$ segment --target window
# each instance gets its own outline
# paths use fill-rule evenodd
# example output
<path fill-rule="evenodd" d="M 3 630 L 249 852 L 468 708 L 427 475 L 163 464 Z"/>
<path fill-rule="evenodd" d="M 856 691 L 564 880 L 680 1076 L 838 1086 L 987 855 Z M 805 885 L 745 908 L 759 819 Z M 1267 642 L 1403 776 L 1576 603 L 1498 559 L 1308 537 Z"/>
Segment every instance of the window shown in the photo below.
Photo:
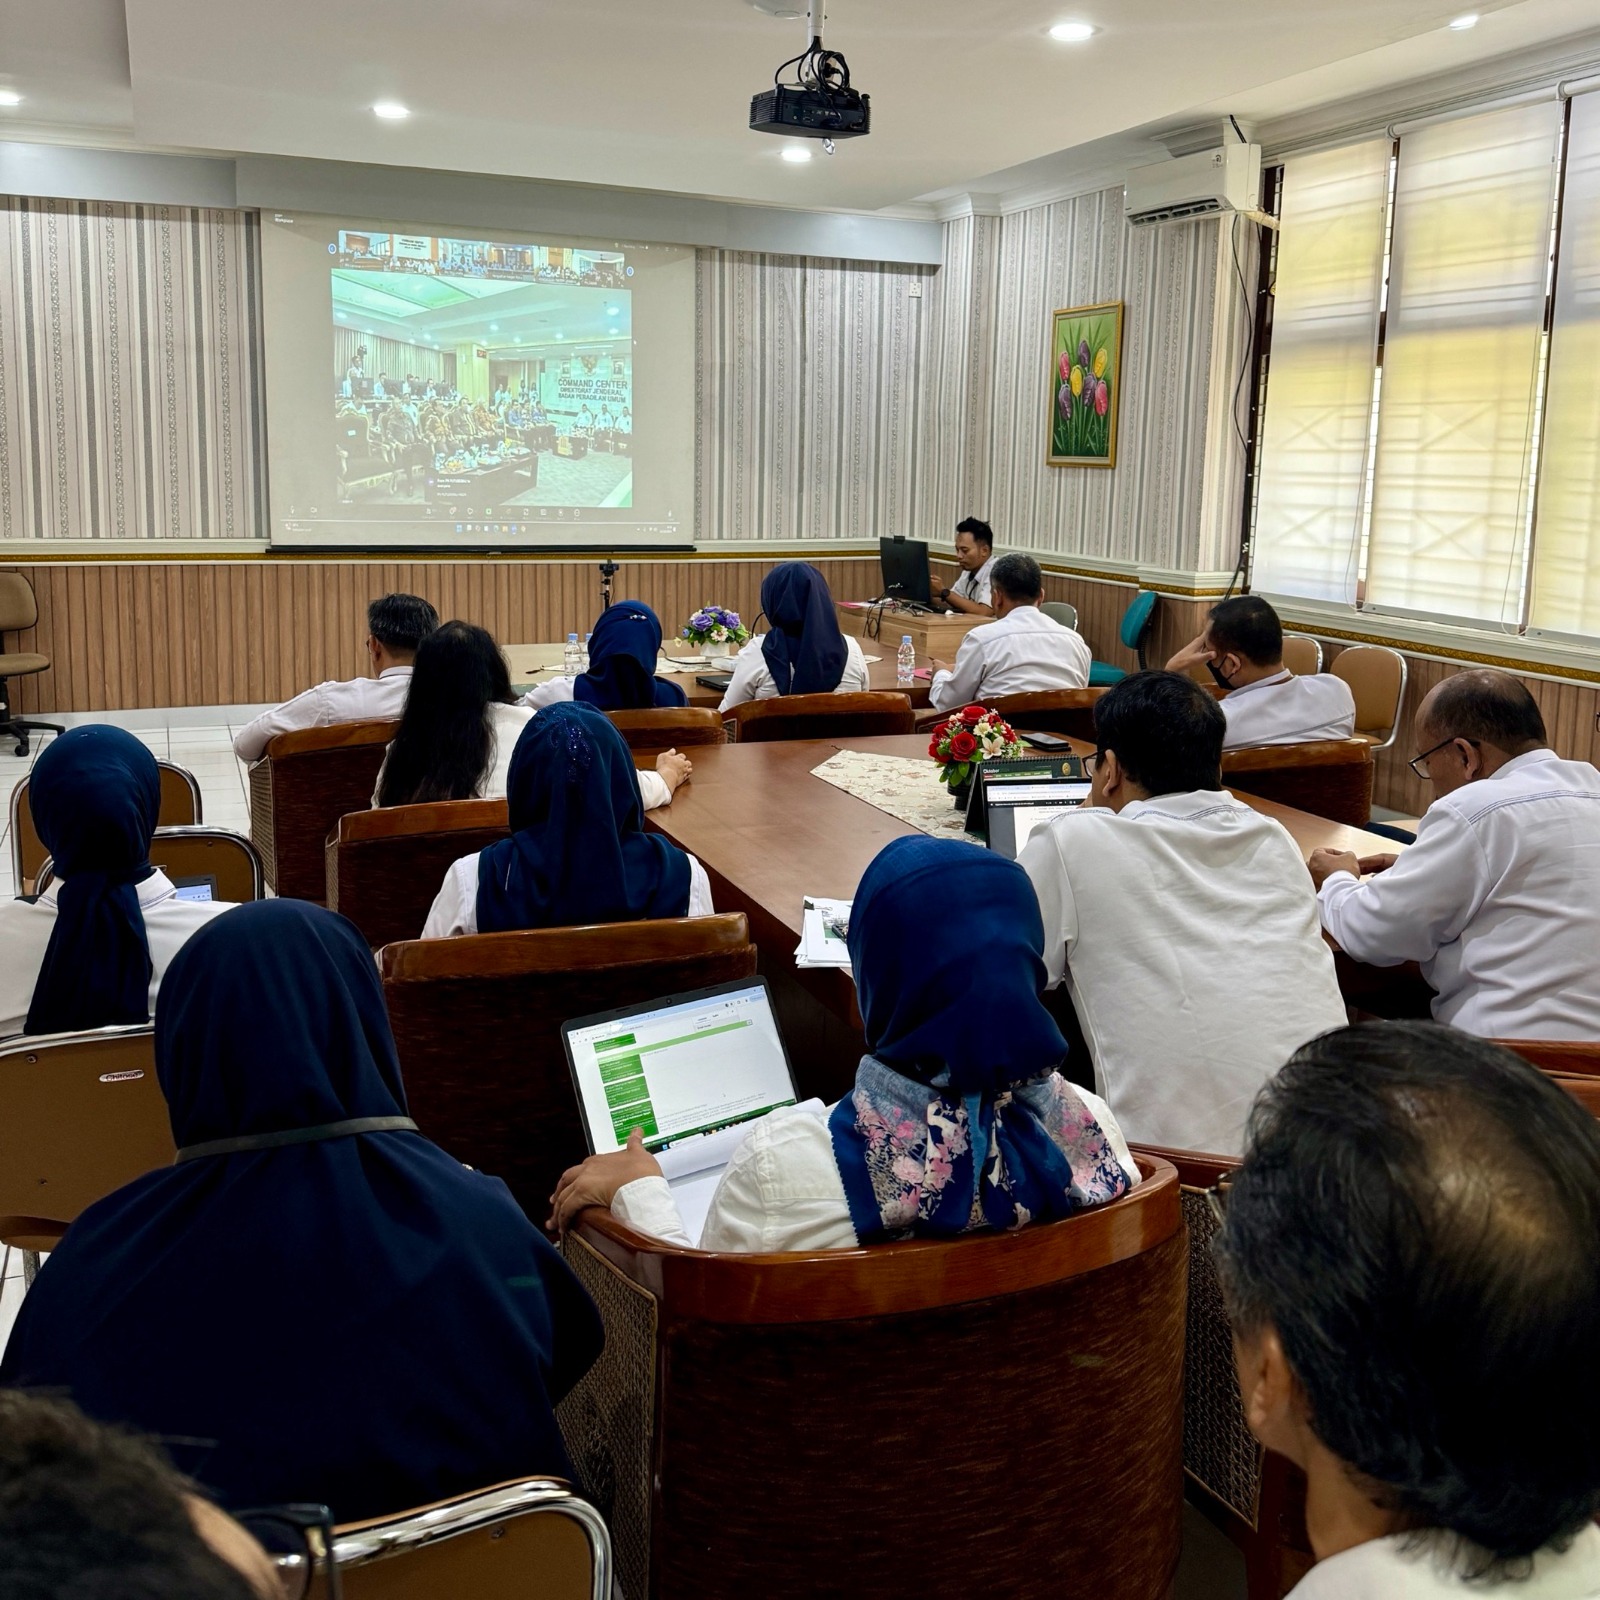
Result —
<path fill-rule="evenodd" d="M 1552 98 L 1440 121 L 1388 138 L 1286 161 L 1256 497 L 1255 589 L 1268 593 L 1494 628 L 1600 635 L 1600 93 L 1564 105 Z"/>

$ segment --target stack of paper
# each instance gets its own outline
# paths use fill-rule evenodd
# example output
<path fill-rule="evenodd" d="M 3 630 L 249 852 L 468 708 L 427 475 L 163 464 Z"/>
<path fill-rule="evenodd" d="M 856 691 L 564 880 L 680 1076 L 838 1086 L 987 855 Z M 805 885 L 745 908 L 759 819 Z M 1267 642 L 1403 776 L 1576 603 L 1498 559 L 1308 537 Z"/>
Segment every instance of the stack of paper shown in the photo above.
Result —
<path fill-rule="evenodd" d="M 803 903 L 803 925 L 802 940 L 796 952 L 797 968 L 849 968 L 851 964 L 846 941 L 848 932 L 851 901 L 807 896 Z"/>

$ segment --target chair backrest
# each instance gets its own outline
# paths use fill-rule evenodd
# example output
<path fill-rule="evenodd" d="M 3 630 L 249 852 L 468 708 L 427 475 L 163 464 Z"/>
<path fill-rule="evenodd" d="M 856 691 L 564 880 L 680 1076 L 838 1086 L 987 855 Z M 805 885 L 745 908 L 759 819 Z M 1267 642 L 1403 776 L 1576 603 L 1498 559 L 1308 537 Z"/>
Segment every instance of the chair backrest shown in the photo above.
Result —
<path fill-rule="evenodd" d="M 166 1106 L 155 1073 L 152 1026 L 146 1025 L 15 1039 L 0 1045 L 0 1242 L 27 1250 L 49 1250 L 86 1207 L 148 1171 L 172 1164 L 175 1155 Z"/>
<path fill-rule="evenodd" d="M 19 893 L 37 893 L 39 872 L 49 853 L 36 831 L 29 798 L 30 779 L 24 776 L 13 789 L 10 808 L 14 877 Z M 186 769 L 169 761 L 159 760 L 160 797 L 158 827 L 194 826 L 203 822 L 202 796 L 198 780 Z"/>
<path fill-rule="evenodd" d="M 20 571 L 0 571 L 0 634 L 30 629 L 36 625 L 38 612 L 35 593 L 29 581 Z"/>
<path fill-rule="evenodd" d="M 1001 715 L 1017 730 L 1046 731 L 1089 741 L 1095 740 L 1093 704 L 1106 692 L 1104 687 L 1026 692 L 991 698 L 983 702 Z"/>
<path fill-rule="evenodd" d="M 613 1530 L 622 1592 L 665 1600 L 799 1600 L 827 1587 L 818 1578 L 848 1562 L 849 1592 L 969 1600 L 999 1558 L 1006 1581 L 989 1587 L 1012 1597 L 1108 1594 L 1150 1600 L 1169 1592 L 1180 1545 L 1184 1288 L 1188 1253 L 1175 1170 L 1149 1160 L 1141 1184 L 1114 1205 L 1010 1233 L 786 1255 L 720 1255 L 672 1248 L 627 1228 L 608 1211 L 588 1210 L 566 1240 L 566 1258 L 600 1304 L 608 1338 L 602 1358 L 558 1409 L 570 1455 Z M 952 1423 L 927 1447 L 928 1405 L 948 1396 Z M 782 1470 L 752 1470 L 771 1453 L 781 1439 Z M 908 1482 L 918 1503 L 937 1517 L 907 1513 Z"/>
<path fill-rule="evenodd" d="M 1246 747 L 1225 752 L 1222 763 L 1223 782 L 1230 788 L 1256 795 L 1350 826 L 1364 827 L 1370 819 L 1374 777 L 1371 745 L 1361 738 Z"/>
<path fill-rule="evenodd" d="M 1153 625 L 1158 596 L 1154 591 L 1139 592 L 1126 609 L 1120 624 L 1119 637 L 1123 646 L 1136 652 L 1141 670 L 1146 667 L 1145 643 Z"/>
<path fill-rule="evenodd" d="M 612 1600 L 611 1538 L 599 1512 L 558 1479 L 529 1479 L 446 1500 L 388 1517 L 335 1528 L 333 1550 L 342 1592 L 350 1600 L 439 1600 L 446 1596 L 474 1600 Z M 326 1582 L 320 1572 L 311 1592 L 317 1600 L 326 1600 Z"/>
<path fill-rule="evenodd" d="M 373 720 L 277 734 L 269 743 L 265 755 L 249 768 L 252 840 L 262 855 L 268 883 L 278 896 L 325 902 L 325 845 L 329 833 L 344 814 L 369 808 L 385 752 L 399 725 L 397 721 Z"/>
<path fill-rule="evenodd" d="M 174 881 L 208 877 L 214 880 L 213 900 L 237 904 L 252 902 L 266 897 L 261 858 L 252 843 L 244 836 L 218 827 L 159 827 L 153 839 L 150 857 L 152 864 Z M 43 893 L 54 879 L 54 861 L 48 857 L 41 867 L 36 883 L 37 892 Z"/>
<path fill-rule="evenodd" d="M 1564 1072 L 1551 1072 L 1547 1075 L 1576 1099 L 1594 1115 L 1600 1118 L 1600 1078 L 1589 1075 Z"/>
<path fill-rule="evenodd" d="M 1078 617 L 1077 608 L 1069 602 L 1057 601 L 1044 601 L 1040 608 L 1044 614 L 1063 626 L 1076 630 Z"/>
<path fill-rule="evenodd" d="M 502 798 L 431 803 L 351 812 L 341 817 L 327 843 L 325 873 L 328 907 L 353 921 L 374 948 L 419 937 L 451 863 L 507 836 L 509 830 L 507 801 Z"/>
<path fill-rule="evenodd" d="M 712 707 L 687 706 L 679 708 L 615 711 L 607 713 L 635 754 L 651 757 L 670 748 L 721 744 L 727 742 L 727 735 L 721 714 Z"/>
<path fill-rule="evenodd" d="M 1499 1039 L 1495 1042 L 1521 1056 L 1532 1064 L 1548 1072 L 1575 1076 L 1600 1077 L 1600 1041 Z"/>
<path fill-rule="evenodd" d="M 756 958 L 743 913 L 707 917 L 493 934 L 388 945 L 380 954 L 381 971 L 411 1112 L 422 1131 L 461 1161 L 505 1180 L 531 1218 L 542 1225 L 559 1174 L 587 1153 L 560 1030 L 563 1022 L 752 975 Z"/>
<path fill-rule="evenodd" d="M 1400 652 L 1384 646 L 1360 644 L 1346 647 L 1333 659 L 1330 670 L 1350 687 L 1356 706 L 1355 730 L 1385 749 L 1395 741 L 1408 675 L 1407 661 Z"/>
<path fill-rule="evenodd" d="M 731 735 L 738 742 L 754 742 L 904 734 L 913 731 L 914 717 L 909 696 L 893 692 L 860 692 L 782 696 L 745 702 L 734 707 L 726 714 Z"/>
<path fill-rule="evenodd" d="M 1295 675 L 1312 675 L 1322 672 L 1323 650 L 1320 642 L 1312 636 L 1290 633 L 1283 636 L 1283 664 Z"/>

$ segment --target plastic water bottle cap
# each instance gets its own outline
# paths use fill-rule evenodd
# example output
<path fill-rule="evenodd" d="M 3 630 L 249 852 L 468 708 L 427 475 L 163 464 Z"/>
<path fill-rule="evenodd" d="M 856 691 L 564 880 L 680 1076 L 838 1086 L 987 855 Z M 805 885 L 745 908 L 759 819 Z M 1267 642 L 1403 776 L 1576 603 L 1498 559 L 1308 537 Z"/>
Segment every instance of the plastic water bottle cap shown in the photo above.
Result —
<path fill-rule="evenodd" d="M 578 641 L 578 635 L 575 631 L 568 634 L 568 642 L 575 643 Z"/>
<path fill-rule="evenodd" d="M 903 644 L 907 644 L 912 643 L 912 636 L 903 634 L 901 642 Z"/>

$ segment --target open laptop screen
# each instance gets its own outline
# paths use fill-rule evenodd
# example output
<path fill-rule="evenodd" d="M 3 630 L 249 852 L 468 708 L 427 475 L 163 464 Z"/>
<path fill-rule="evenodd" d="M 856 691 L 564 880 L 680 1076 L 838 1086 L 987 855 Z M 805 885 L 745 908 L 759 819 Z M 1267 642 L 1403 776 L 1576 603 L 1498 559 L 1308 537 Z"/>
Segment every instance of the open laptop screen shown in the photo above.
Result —
<path fill-rule="evenodd" d="M 796 1089 L 763 978 L 752 978 L 565 1023 L 563 1035 L 589 1145 L 596 1153 L 621 1149 L 633 1128 L 640 1128 L 652 1152 L 704 1137 L 797 1102 Z"/>
<path fill-rule="evenodd" d="M 1091 786 L 1089 780 L 1054 777 L 1032 782 L 1011 782 L 986 787 L 985 793 L 989 849 L 1015 860 L 1035 830 L 1047 824 L 1066 810 L 1082 805 L 1089 797 Z"/>

